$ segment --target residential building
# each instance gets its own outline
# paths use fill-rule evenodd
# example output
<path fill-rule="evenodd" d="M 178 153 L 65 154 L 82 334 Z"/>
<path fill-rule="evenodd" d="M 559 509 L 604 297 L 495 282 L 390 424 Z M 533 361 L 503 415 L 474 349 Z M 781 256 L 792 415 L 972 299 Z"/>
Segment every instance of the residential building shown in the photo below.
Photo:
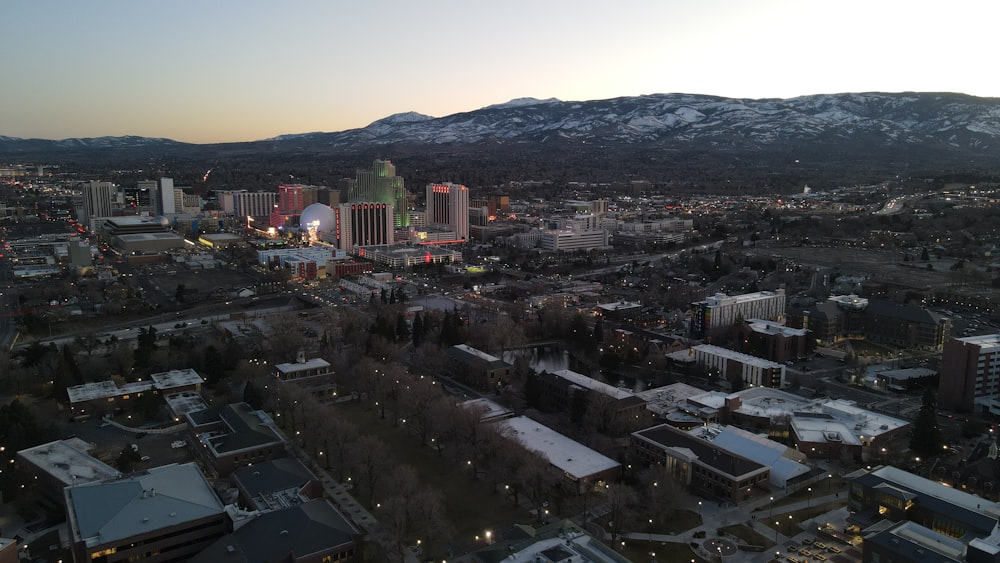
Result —
<path fill-rule="evenodd" d="M 690 348 L 697 366 L 708 373 L 715 373 L 723 380 L 731 383 L 738 382 L 737 387 L 769 387 L 782 388 L 785 383 L 785 365 L 761 358 L 709 344 L 704 344 Z"/>
<path fill-rule="evenodd" d="M 477 389 L 494 390 L 504 385 L 509 379 L 514 366 L 498 358 L 464 344 L 449 347 L 446 351 L 446 368 L 451 376 Z"/>
<path fill-rule="evenodd" d="M 944 346 L 941 367 L 938 404 L 941 408 L 950 410 L 1000 412 L 995 405 L 1000 391 L 1000 334 L 985 335 L 950 339 Z"/>
<path fill-rule="evenodd" d="M 803 358 L 812 353 L 814 348 L 815 340 L 809 337 L 809 330 L 789 327 L 782 323 L 760 319 L 750 319 L 738 326 L 737 341 L 738 351 L 778 363 L 783 363 Z"/>
<path fill-rule="evenodd" d="M 759 319 L 777 321 L 783 320 L 785 313 L 785 294 L 783 288 L 775 291 L 767 291 L 731 296 L 720 293 L 701 301 L 692 304 L 693 312 L 690 325 L 691 335 L 696 338 L 703 338 L 720 334 L 743 323 L 746 319 Z"/>
<path fill-rule="evenodd" d="M 138 561 L 161 563 L 186 561 L 226 533 L 228 518 L 223 506 L 205 477 L 194 463 L 155 467 L 126 476 L 68 487 L 64 491 L 70 538 L 76 563 L 93 562 L 108 563 Z"/>
<path fill-rule="evenodd" d="M 561 370 L 553 372 L 544 371 L 531 376 L 531 382 L 527 385 L 537 394 L 536 401 L 544 408 L 568 413 L 575 422 L 581 423 L 586 419 L 601 432 L 614 434 L 647 426 L 652 420 L 652 414 L 646 407 L 646 401 L 629 390 L 616 387 L 570 370 Z"/>

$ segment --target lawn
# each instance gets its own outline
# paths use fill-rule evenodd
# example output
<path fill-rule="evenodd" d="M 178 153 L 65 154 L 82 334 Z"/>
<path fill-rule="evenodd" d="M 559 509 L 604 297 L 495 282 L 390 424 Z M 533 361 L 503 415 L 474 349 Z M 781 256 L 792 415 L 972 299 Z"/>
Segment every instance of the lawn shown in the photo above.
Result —
<path fill-rule="evenodd" d="M 631 539 L 626 541 L 623 549 L 621 545 L 616 546 L 616 550 L 630 560 L 637 563 L 655 560 L 659 563 L 709 563 L 694 552 L 689 545 L 681 543 L 653 542 Z"/>
<path fill-rule="evenodd" d="M 410 465 L 417 473 L 421 482 L 438 491 L 444 496 L 449 518 L 454 526 L 455 535 L 448 541 L 441 541 L 439 545 L 449 544 L 463 550 L 475 548 L 475 536 L 483 536 L 486 530 L 500 530 L 517 523 L 531 523 L 533 518 L 526 509 L 515 506 L 501 495 L 490 491 L 490 485 L 482 481 L 473 481 L 468 472 L 454 465 L 449 458 L 440 456 L 430 448 L 421 446 L 416 438 L 406 433 L 400 428 L 393 428 L 388 420 L 380 419 L 376 412 L 357 402 L 340 403 L 335 407 L 341 415 L 368 433 L 381 439 L 398 462 Z"/>
<path fill-rule="evenodd" d="M 723 527 L 719 529 L 719 532 L 728 534 L 738 538 L 745 544 L 752 545 L 762 546 L 766 549 L 776 545 L 774 541 L 747 526 L 743 524 L 737 524 Z"/>
<path fill-rule="evenodd" d="M 675 509 L 664 511 L 654 519 L 653 533 L 662 534 L 678 534 L 699 526 L 702 524 L 702 517 L 696 512 L 688 510 L 681 510 Z"/>

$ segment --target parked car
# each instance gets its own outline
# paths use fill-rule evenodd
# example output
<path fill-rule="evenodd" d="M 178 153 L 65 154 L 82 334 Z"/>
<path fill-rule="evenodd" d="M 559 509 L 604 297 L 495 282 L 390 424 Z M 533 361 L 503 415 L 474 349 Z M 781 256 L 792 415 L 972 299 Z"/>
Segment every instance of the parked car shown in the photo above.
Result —
<path fill-rule="evenodd" d="M 178 448 L 182 448 L 186 446 L 186 441 L 180 440 L 176 440 L 171 443 L 171 448 L 178 449 Z"/>

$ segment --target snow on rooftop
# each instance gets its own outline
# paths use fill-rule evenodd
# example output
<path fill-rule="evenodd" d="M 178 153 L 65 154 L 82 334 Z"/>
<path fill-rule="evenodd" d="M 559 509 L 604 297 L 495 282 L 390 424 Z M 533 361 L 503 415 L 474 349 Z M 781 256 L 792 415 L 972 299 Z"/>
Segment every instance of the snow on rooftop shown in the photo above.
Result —
<path fill-rule="evenodd" d="M 888 481 L 900 484 L 921 494 L 940 499 L 970 511 L 986 515 L 993 518 L 1000 518 L 1000 504 L 966 492 L 946 486 L 892 466 L 882 466 L 870 471 L 875 475 Z"/>
<path fill-rule="evenodd" d="M 577 385 L 613 398 L 619 400 L 630 398 L 636 395 L 631 391 L 613 386 L 570 370 L 561 370 L 552 373 L 555 375 L 571 382 Z"/>
<path fill-rule="evenodd" d="M 487 353 L 467 345 L 463 344 L 455 345 L 455 348 L 469 354 L 480 358 L 488 362 L 500 361 L 500 359 Z"/>
<path fill-rule="evenodd" d="M 290 373 L 307 370 L 313 370 L 330 367 L 330 363 L 321 358 L 312 358 L 300 363 L 296 362 L 276 364 L 276 369 L 283 373 Z"/>
<path fill-rule="evenodd" d="M 528 449 L 541 455 L 553 465 L 576 479 L 586 478 L 601 472 L 619 467 L 619 463 L 551 429 L 524 416 L 502 420 L 498 424 L 511 431 L 513 436 Z"/>
<path fill-rule="evenodd" d="M 59 440 L 19 451 L 18 455 L 28 462 L 41 469 L 65 485 L 68 486 L 114 478 L 119 474 L 118 470 L 93 457 L 87 453 L 94 446 L 78 438 L 73 438 L 68 440 Z"/>

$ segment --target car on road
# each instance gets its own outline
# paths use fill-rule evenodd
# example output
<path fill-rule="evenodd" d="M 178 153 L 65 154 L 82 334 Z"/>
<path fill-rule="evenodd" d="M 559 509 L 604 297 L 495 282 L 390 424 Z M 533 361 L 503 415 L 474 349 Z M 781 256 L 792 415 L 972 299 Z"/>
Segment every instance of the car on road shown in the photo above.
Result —
<path fill-rule="evenodd" d="M 186 441 L 182 440 L 176 440 L 171 443 L 171 448 L 172 448 L 176 449 L 185 447 L 187 445 Z"/>

